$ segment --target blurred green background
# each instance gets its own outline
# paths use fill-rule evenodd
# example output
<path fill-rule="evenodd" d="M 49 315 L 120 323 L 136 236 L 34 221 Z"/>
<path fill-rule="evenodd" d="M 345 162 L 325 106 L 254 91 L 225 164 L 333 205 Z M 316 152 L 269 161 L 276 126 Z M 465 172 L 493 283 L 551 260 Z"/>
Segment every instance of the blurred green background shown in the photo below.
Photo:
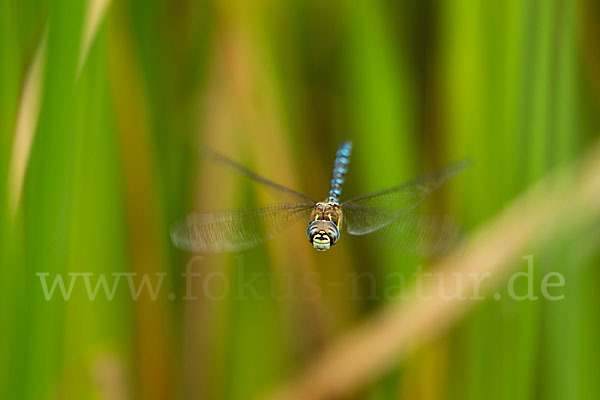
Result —
<path fill-rule="evenodd" d="M 264 245 L 239 255 L 215 255 L 196 260 L 195 271 L 219 277 L 209 281 L 211 291 L 222 293 L 225 275 L 232 294 L 216 301 L 206 296 L 201 278 L 194 287 L 198 300 L 188 300 L 183 273 L 191 256 L 174 249 L 169 240 L 169 227 L 189 211 L 256 206 L 267 199 L 235 174 L 223 179 L 199 158 L 197 148 L 206 144 L 273 180 L 321 201 L 327 194 L 333 155 L 340 141 L 351 138 L 355 146 L 343 199 L 385 188 L 469 156 L 474 166 L 454 180 L 427 205 L 428 211 L 453 215 L 469 230 L 484 224 L 548 171 L 581 157 L 600 133 L 600 6 L 595 0 L 417 1 L 366 0 L 134 1 L 0 0 L 0 261 L 0 394 L 6 399 L 244 399 L 260 397 L 289 379 L 334 339 L 387 304 L 364 287 L 359 297 L 351 285 L 329 286 L 355 272 L 371 272 L 382 279 L 391 272 L 412 273 L 424 261 L 391 252 L 371 237 L 343 238 L 330 253 L 317 254 L 306 240 L 303 222 Z M 460 323 L 347 397 L 360 399 L 600 399 L 598 293 L 599 231 L 591 229 L 568 233 L 542 248 L 533 248 L 538 286 L 543 272 L 560 271 L 566 278 L 564 301 L 488 300 L 479 304 Z M 134 302 L 123 279 L 112 301 L 102 294 L 90 301 L 80 275 L 67 302 L 58 295 L 46 301 L 38 273 L 46 273 L 50 284 L 57 274 L 91 273 L 93 286 L 100 274 L 130 273 L 167 275 L 155 301 L 145 292 Z M 288 277 L 306 277 L 323 291 L 313 298 L 275 298 L 272 287 L 286 290 Z M 257 296 L 235 297 L 244 274 L 263 274 L 271 279 L 256 281 Z M 526 262 L 517 257 L 513 269 L 525 269 Z"/>

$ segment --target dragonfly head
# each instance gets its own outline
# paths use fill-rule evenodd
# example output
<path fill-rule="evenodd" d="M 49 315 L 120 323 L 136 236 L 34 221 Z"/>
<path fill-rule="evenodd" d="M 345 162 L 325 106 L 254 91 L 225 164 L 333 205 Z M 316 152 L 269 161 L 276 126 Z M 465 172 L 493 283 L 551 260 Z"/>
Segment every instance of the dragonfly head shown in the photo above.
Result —
<path fill-rule="evenodd" d="M 312 243 L 314 248 L 319 251 L 326 251 L 339 240 L 342 216 L 340 204 L 333 202 L 320 202 L 315 205 L 315 209 L 313 210 L 310 223 L 307 232 L 308 240 Z"/>
<path fill-rule="evenodd" d="M 316 220 L 311 222 L 308 228 L 307 233 L 308 240 L 312 243 L 314 248 L 319 251 L 325 251 L 329 250 L 331 246 L 335 244 L 339 238 L 340 234 L 338 228 L 333 222 L 325 220 Z"/>

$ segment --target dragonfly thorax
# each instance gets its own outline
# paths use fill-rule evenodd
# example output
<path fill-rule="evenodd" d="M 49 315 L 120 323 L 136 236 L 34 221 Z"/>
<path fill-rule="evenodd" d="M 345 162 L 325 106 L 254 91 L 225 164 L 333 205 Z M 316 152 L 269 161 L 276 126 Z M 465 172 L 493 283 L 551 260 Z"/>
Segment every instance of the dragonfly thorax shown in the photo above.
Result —
<path fill-rule="evenodd" d="M 342 217 L 342 212 L 339 204 L 335 202 L 320 202 L 316 204 L 311 216 L 311 220 L 307 232 L 307 238 L 312 243 L 314 248 L 319 251 L 326 251 L 339 240 Z"/>

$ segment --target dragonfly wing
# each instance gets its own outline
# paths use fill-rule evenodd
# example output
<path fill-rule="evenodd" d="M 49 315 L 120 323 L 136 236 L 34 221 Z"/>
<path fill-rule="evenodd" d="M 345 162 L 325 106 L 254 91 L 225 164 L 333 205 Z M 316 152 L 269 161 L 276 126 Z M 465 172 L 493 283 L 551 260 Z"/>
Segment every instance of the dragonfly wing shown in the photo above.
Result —
<path fill-rule="evenodd" d="M 206 158 L 234 169 L 243 174 L 252 180 L 266 187 L 276 190 L 277 192 L 285 194 L 294 198 L 297 200 L 305 202 L 314 203 L 314 201 L 300 193 L 263 177 L 256 173 L 233 160 L 215 151 L 208 148 L 203 148 L 201 152 Z"/>
<path fill-rule="evenodd" d="M 208 213 L 191 213 L 172 230 L 171 237 L 174 245 L 181 249 L 194 252 L 203 253 L 234 252 L 253 247 L 273 237 L 284 228 L 292 224 L 304 216 L 308 219 L 313 208 L 312 204 L 294 204 L 290 205 L 284 204 L 249 210 L 237 210 Z"/>
<path fill-rule="evenodd" d="M 344 203 L 342 206 L 343 218 L 343 225 L 345 226 L 348 233 L 354 235 L 364 235 L 378 230 L 391 223 L 397 217 L 396 213 L 386 209 L 374 207 L 357 203 L 348 204 Z"/>
<path fill-rule="evenodd" d="M 380 229 L 413 210 L 419 205 L 436 189 L 441 186 L 444 182 L 470 165 L 469 160 L 465 160 L 440 171 L 390 189 L 358 197 L 347 201 L 342 204 L 345 224 L 349 233 L 355 235 L 364 235 Z"/>
<path fill-rule="evenodd" d="M 399 218 L 387 225 L 382 229 L 382 241 L 394 249 L 407 254 L 413 254 L 427 256 L 434 256 L 446 253 L 451 249 L 457 247 L 461 242 L 461 232 L 457 223 L 452 218 L 445 216 L 437 216 L 419 215 L 411 213 L 403 216 Z"/>

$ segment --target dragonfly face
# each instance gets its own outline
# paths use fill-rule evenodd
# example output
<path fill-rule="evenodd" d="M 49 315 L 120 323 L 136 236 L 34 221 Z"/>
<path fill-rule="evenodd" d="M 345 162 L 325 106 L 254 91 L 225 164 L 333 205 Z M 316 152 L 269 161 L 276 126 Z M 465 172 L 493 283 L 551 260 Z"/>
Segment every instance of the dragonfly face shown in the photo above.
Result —
<path fill-rule="evenodd" d="M 311 221 L 307 230 L 307 238 L 312 243 L 314 248 L 319 251 L 326 251 L 338 241 L 340 234 L 342 215 L 340 204 L 335 202 L 320 202 L 316 204 L 311 216 Z"/>

